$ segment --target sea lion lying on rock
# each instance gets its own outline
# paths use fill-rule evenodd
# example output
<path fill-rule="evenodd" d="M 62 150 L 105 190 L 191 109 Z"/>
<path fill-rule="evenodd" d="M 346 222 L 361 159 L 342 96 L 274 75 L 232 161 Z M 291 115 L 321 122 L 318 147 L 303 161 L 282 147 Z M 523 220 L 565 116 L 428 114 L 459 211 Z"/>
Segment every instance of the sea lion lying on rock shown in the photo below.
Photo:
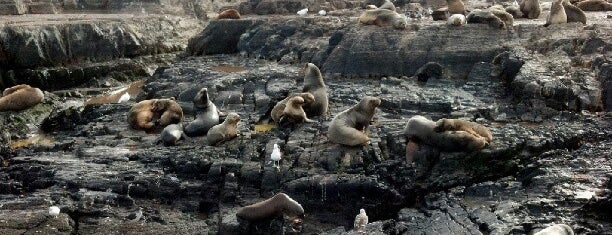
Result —
<path fill-rule="evenodd" d="M 2 94 L 2 97 L 0 97 L 0 112 L 9 111 L 18 111 L 30 108 L 40 103 L 44 100 L 44 95 L 42 91 L 38 88 L 34 88 L 28 85 L 22 84 L 23 85 L 18 85 L 5 89 Z"/>
<path fill-rule="evenodd" d="M 362 13 L 359 17 L 359 22 L 363 24 L 370 25 L 376 25 L 381 27 L 390 25 L 397 29 L 407 29 L 407 17 L 403 15 L 398 14 L 397 12 L 386 9 L 373 9 L 371 10 L 367 10 Z"/>
<path fill-rule="evenodd" d="M 304 217 L 304 208 L 297 202 L 284 193 L 278 193 L 272 197 L 263 201 L 240 208 L 236 214 L 237 217 L 251 222 L 264 220 L 276 217 L 276 216 L 287 215 L 290 219 L 294 227 L 301 224 Z"/>

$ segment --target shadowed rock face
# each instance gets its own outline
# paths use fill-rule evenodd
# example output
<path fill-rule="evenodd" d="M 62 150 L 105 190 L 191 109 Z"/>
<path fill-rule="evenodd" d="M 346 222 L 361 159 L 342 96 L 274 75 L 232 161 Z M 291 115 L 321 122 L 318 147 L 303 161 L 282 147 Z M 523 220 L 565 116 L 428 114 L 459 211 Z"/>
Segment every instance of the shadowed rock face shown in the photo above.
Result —
<path fill-rule="evenodd" d="M 176 97 L 185 111 L 185 124 L 194 119 L 193 97 L 201 87 L 207 87 L 210 98 L 223 113 L 236 112 L 243 118 L 238 126 L 239 137 L 214 147 L 205 144 L 203 137 L 180 142 L 177 146 L 167 147 L 155 144 L 158 134 L 132 130 L 124 119 L 133 102 L 80 107 L 78 99 L 59 91 L 42 104 L 21 112 L 0 113 L 0 218 L 9 218 L 10 223 L 0 223 L 0 230 L 18 233 L 56 229 L 66 233 L 166 233 L 277 234 L 290 231 L 289 223 L 280 217 L 251 223 L 237 220 L 235 214 L 238 209 L 284 192 L 305 206 L 303 233 L 351 234 L 352 222 L 360 208 L 366 208 L 371 223 L 365 229 L 371 234 L 424 234 L 428 233 L 469 234 L 525 234 L 553 223 L 566 222 L 579 234 L 601 234 L 610 231 L 610 147 L 612 143 L 612 124 L 607 113 L 592 113 L 607 104 L 610 59 L 604 54 L 610 43 L 608 22 L 585 28 L 576 24 L 555 25 L 548 28 L 536 27 L 539 22 L 518 20 L 512 31 L 494 30 L 485 25 L 473 25 L 451 30 L 436 22 L 420 21 L 418 29 L 402 31 L 357 25 L 354 17 L 323 17 L 270 16 L 270 20 L 214 21 L 190 42 L 190 53 L 207 55 L 184 58 L 159 68 L 145 81 L 143 98 Z M 406 140 L 402 133 L 406 120 L 415 115 L 422 115 L 435 120 L 442 118 L 464 118 L 487 126 L 494 133 L 491 145 L 481 151 L 468 153 L 442 153 L 433 146 L 420 145 L 411 163 L 406 163 Z M 300 71 L 305 62 L 313 62 L 322 68 L 330 99 L 330 117 L 320 117 L 313 123 L 266 129 L 271 108 L 289 93 L 301 90 L 303 75 Z M 347 147 L 329 143 L 326 134 L 331 119 L 339 112 L 353 106 L 366 95 L 378 97 L 382 102 L 368 131 L 372 143 L 361 147 Z M 415 72 L 427 62 L 443 75 L 419 80 Z M 274 143 L 280 145 L 282 156 L 279 168 L 273 167 L 270 156 Z M 58 218 L 48 219 L 44 216 L 49 205 L 58 205 L 62 212 Z M 40 127 L 51 139 L 26 138 Z M 221 54 L 236 50 L 246 55 L 208 55 L 211 47 Z M 141 208 L 143 217 L 138 221 L 129 221 L 129 215 Z M 236 29 L 232 34 L 224 34 L 211 29 Z M 1 51 L 0 62 L 11 58 Z M 229 40 L 237 43 L 220 44 Z"/>

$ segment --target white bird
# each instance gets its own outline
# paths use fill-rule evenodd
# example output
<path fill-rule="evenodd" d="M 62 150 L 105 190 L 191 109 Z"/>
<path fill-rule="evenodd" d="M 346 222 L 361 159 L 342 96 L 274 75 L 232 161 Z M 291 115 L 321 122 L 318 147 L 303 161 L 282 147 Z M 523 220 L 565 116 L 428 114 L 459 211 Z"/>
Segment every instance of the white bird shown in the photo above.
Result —
<path fill-rule="evenodd" d="M 133 212 L 129 214 L 129 215 L 125 217 L 126 220 L 130 222 L 138 222 L 141 218 L 143 215 L 143 208 L 141 207 L 139 207 L 138 211 Z"/>
<path fill-rule="evenodd" d="M 322 16 L 324 16 L 328 13 L 324 10 L 320 10 L 319 12 L 318 10 L 318 14 Z"/>
<path fill-rule="evenodd" d="M 307 14 L 308 12 L 308 8 L 304 8 L 304 9 L 298 11 L 297 13 L 298 15 L 303 16 Z"/>
<path fill-rule="evenodd" d="M 274 147 L 271 155 L 271 159 L 273 162 L 273 166 L 279 167 L 279 162 L 281 159 L 281 155 L 279 147 L 277 144 L 274 144 Z M 278 166 L 277 165 L 278 163 Z"/>
<path fill-rule="evenodd" d="M 514 6 L 519 6 L 519 3 L 515 0 L 513 3 Z"/>
<path fill-rule="evenodd" d="M 358 233 L 363 234 L 365 234 L 365 228 L 368 223 L 368 217 L 366 214 L 365 209 L 360 209 L 360 213 L 355 217 L 354 224 L 354 229 L 356 229 Z"/>
<path fill-rule="evenodd" d="M 60 211 L 60 208 L 56 206 L 52 206 L 50 207 L 49 208 L 49 215 L 54 217 L 55 218 L 59 215 Z"/>

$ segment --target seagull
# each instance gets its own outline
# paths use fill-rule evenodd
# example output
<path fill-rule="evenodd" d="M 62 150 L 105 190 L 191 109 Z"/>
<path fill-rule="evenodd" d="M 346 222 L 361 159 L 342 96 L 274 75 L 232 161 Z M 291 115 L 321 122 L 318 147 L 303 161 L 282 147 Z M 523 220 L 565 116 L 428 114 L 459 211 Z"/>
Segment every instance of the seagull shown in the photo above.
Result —
<path fill-rule="evenodd" d="M 117 102 L 117 103 L 121 103 L 129 101 L 131 97 L 129 93 L 125 92 L 127 93 L 125 93 L 121 96 Z"/>
<path fill-rule="evenodd" d="M 281 155 L 279 147 L 277 144 L 274 144 L 274 147 L 271 155 L 271 159 L 273 162 L 273 166 L 278 167 L 280 167 L 279 161 L 281 160 Z"/>
<path fill-rule="evenodd" d="M 303 16 L 307 14 L 308 10 L 308 8 L 304 8 L 304 9 L 298 11 L 297 14 L 301 16 Z"/>
<path fill-rule="evenodd" d="M 354 224 L 354 229 L 356 229 L 359 234 L 365 234 L 365 228 L 368 223 L 368 217 L 366 214 L 365 209 L 360 209 L 360 213 L 355 217 Z"/>
<path fill-rule="evenodd" d="M 515 0 L 513 3 L 514 6 L 519 6 L 519 3 Z"/>
<path fill-rule="evenodd" d="M 55 218 L 57 218 L 57 216 L 58 216 L 60 212 L 60 208 L 56 206 L 53 206 L 49 207 L 49 215 Z"/>
<path fill-rule="evenodd" d="M 318 13 L 319 15 L 324 16 L 328 13 L 324 10 L 320 10 Z"/>

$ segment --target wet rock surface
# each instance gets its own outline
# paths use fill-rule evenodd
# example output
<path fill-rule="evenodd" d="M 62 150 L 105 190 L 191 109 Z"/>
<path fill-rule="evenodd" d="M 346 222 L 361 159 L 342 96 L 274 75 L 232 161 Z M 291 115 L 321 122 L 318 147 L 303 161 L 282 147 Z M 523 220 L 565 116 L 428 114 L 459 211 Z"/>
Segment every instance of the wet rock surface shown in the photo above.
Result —
<path fill-rule="evenodd" d="M 610 43 L 610 23 L 598 23 L 586 26 L 571 24 L 541 28 L 532 21 L 517 20 L 515 28 L 507 31 L 472 24 L 455 30 L 437 22 L 414 21 L 418 28 L 402 31 L 356 24 L 355 16 L 298 17 L 273 15 L 269 19 L 257 16 L 238 21 L 210 21 L 208 30 L 226 28 L 237 29 L 231 35 L 218 32 L 193 36 L 186 52 L 201 56 L 180 58 L 174 63 L 158 67 L 144 82 L 143 94 L 136 100 L 118 104 L 101 104 L 82 107 L 79 98 L 62 92 L 30 110 L 0 114 L 3 129 L 0 172 L 0 233 L 63 233 L 102 234 L 169 233 L 273 234 L 296 233 L 283 216 L 252 223 L 235 218 L 236 210 L 283 192 L 298 200 L 306 211 L 302 233 L 331 234 L 354 234 L 353 221 L 360 208 L 366 209 L 370 221 L 365 230 L 372 234 L 526 234 L 554 223 L 567 223 L 579 234 L 606 234 L 612 227 L 610 220 L 612 117 L 605 111 L 609 65 L 606 49 Z M 158 134 L 131 130 L 126 121 L 127 112 L 138 99 L 175 97 L 185 111 L 185 124 L 195 118 L 192 99 L 201 88 L 207 86 L 210 98 L 223 113 L 236 112 L 241 116 L 237 138 L 212 147 L 205 144 L 205 137 L 191 138 L 169 148 L 157 143 Z M 479 152 L 442 153 L 431 146 L 423 146 L 411 162 L 405 159 L 406 141 L 402 133 L 406 121 L 415 114 L 435 119 L 453 117 L 475 121 L 492 129 L 493 143 Z M 300 90 L 303 82 L 302 66 L 309 61 L 321 66 L 329 90 L 330 116 L 313 118 L 318 122 L 291 126 L 271 126 L 270 109 L 289 93 Z M 369 129 L 370 143 L 360 147 L 345 147 L 328 142 L 326 134 L 332 116 L 354 105 L 366 94 L 383 100 Z M 279 145 L 282 153 L 280 167 L 274 167 L 270 157 L 274 143 Z M 47 207 L 57 204 L 62 210 L 57 218 L 48 217 Z M 31 137 L 38 126 L 50 138 Z M 237 42 L 220 46 L 212 44 L 230 40 Z M 42 108 L 44 115 L 30 114 Z M 601 15 L 587 13 L 592 19 Z M 13 120 L 23 120 L 24 126 Z"/>

